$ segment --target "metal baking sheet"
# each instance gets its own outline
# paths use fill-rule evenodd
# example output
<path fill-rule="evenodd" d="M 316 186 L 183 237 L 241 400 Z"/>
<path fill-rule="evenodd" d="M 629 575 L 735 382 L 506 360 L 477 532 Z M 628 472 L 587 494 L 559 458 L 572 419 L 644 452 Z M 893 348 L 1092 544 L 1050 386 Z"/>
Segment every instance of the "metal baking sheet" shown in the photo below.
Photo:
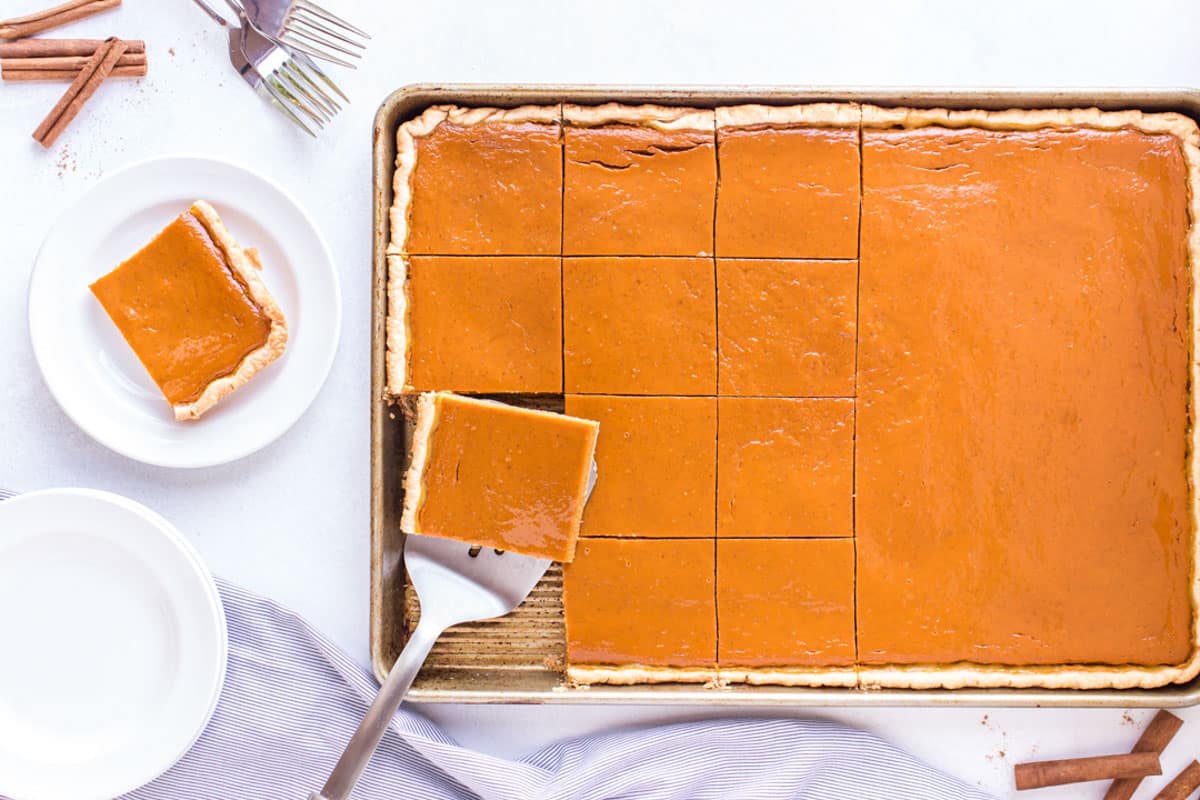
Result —
<path fill-rule="evenodd" d="M 989 109 L 1079 107 L 1181 112 L 1200 121 L 1200 91 L 1179 89 L 1129 90 L 1001 90 L 768 87 L 677 88 L 612 86 L 421 85 L 405 86 L 384 99 L 376 116 L 373 134 L 374 211 L 371 410 L 371 654 L 375 675 L 385 677 L 419 616 L 419 605 L 405 578 L 402 555 L 404 539 L 398 525 L 402 503 L 401 479 L 406 467 L 408 430 L 404 410 L 385 399 L 386 252 L 395 158 L 395 133 L 399 124 L 435 104 L 506 107 L 530 104 L 623 102 L 702 107 L 742 103 L 785 104 L 849 101 L 882 105 Z M 562 677 L 565 647 L 561 597 L 562 571 L 555 564 L 527 601 L 505 619 L 454 627 L 441 638 L 408 696 L 418 702 L 497 703 L 699 704 L 725 706 L 999 706 L 1184 707 L 1200 703 L 1200 680 L 1148 690 L 1093 690 L 993 689 L 931 690 L 819 688 L 738 685 L 717 689 L 692 684 L 568 687 Z M 561 411 L 561 398 L 508 398 Z"/>

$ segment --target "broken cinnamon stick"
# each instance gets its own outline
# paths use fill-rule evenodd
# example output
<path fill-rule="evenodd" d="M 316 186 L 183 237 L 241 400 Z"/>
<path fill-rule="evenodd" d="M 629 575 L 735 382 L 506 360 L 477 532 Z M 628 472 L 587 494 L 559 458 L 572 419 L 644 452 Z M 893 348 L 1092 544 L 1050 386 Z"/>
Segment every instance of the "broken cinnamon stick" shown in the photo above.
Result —
<path fill-rule="evenodd" d="M 69 56 L 58 57 L 12 58 L 0 58 L 0 69 L 12 71 L 32 70 L 78 71 L 84 69 L 89 57 Z M 144 66 L 147 62 L 145 54 L 131 54 L 126 51 L 117 62 L 116 67 L 129 66 Z"/>
<path fill-rule="evenodd" d="M 11 82 L 56 81 L 72 81 L 80 75 L 81 70 L 6 70 L 0 70 L 0 79 Z M 145 77 L 148 73 L 148 67 L 144 65 L 117 66 L 109 73 L 108 78 L 138 78 Z"/>
<path fill-rule="evenodd" d="M 1200 785 L 1200 764 L 1194 759 L 1155 796 L 1155 800 L 1186 800 Z"/>
<path fill-rule="evenodd" d="M 82 107 L 114 68 L 116 63 L 125 50 L 124 42 L 116 38 L 111 38 L 93 55 L 52 110 L 34 132 L 33 137 L 44 147 L 49 148 L 77 115 Z"/>
<path fill-rule="evenodd" d="M 69 23 L 120 6 L 122 0 L 71 0 L 61 5 L 28 15 L 0 22 L 0 39 L 19 39 Z"/>
<path fill-rule="evenodd" d="M 1181 719 L 1167 711 L 1161 709 L 1151 721 L 1133 747 L 1132 752 L 1152 752 L 1160 755 L 1184 723 Z M 1141 782 L 1141 777 L 1119 779 L 1113 782 L 1104 796 L 1105 800 L 1130 800 Z"/>
<path fill-rule="evenodd" d="M 89 57 L 104 44 L 104 40 L 95 39 L 39 38 L 34 38 L 0 43 L 0 59 L 16 59 L 54 57 Z M 126 54 L 144 54 L 146 50 L 144 40 L 124 40 L 126 44 Z"/>
<path fill-rule="evenodd" d="M 1159 754 L 1151 752 L 1137 752 L 1124 754 L 1025 763 L 1014 766 L 1014 774 L 1017 791 L 1065 784 L 1098 780 L 1139 777 L 1161 774 Z"/>

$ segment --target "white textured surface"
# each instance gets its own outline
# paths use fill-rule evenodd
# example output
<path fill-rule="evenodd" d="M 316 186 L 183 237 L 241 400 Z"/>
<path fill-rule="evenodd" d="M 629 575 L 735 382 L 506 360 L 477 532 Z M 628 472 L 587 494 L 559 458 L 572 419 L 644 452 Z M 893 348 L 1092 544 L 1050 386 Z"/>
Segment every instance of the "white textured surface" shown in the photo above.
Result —
<path fill-rule="evenodd" d="M 215 572 L 293 606 L 365 662 L 367 633 L 368 379 L 371 119 L 377 104 L 389 90 L 412 82 L 801 83 L 838 85 L 1117 86 L 1200 84 L 1200 6 L 1189 0 L 1078 2 L 1013 1 L 999 4 L 939 2 L 804 3 L 532 2 L 402 2 L 398 0 L 325 0 L 376 36 L 362 69 L 335 75 L 356 102 L 317 143 L 300 136 L 245 88 L 225 61 L 225 36 L 187 1 L 126 0 L 124 9 L 75 25 L 61 35 L 117 35 L 148 40 L 152 77 L 108 84 L 52 151 L 44 154 L 29 136 L 62 87 L 0 84 L 0 271 L 0 484 L 24 489 L 80 484 L 122 492 L 170 517 L 203 552 Z M 24 320 L 28 270 L 41 239 L 66 201 L 105 172 L 153 155 L 191 152 L 252 163 L 287 189 L 318 219 L 339 263 L 345 301 L 342 347 L 326 387 L 306 416 L 282 440 L 240 463 L 209 470 L 178 472 L 144 466 L 114 455 L 85 437 L 54 405 L 34 366 Z M 1110 711 L 818 709 L 799 713 L 832 717 L 874 730 L 954 773 L 1003 794 L 1011 793 L 1010 764 L 1017 760 L 1122 750 L 1149 713 Z M 465 743 L 506 755 L 524 752 L 551 738 L 600 727 L 703 716 L 705 709 L 427 708 Z M 1170 773 L 1200 750 L 1200 713 L 1188 711 L 1189 722 L 1165 759 Z M 1041 791 L 1045 799 L 1096 796 L 1093 788 Z M 3 14 L 47 4 L 38 0 L 2 0 Z"/>

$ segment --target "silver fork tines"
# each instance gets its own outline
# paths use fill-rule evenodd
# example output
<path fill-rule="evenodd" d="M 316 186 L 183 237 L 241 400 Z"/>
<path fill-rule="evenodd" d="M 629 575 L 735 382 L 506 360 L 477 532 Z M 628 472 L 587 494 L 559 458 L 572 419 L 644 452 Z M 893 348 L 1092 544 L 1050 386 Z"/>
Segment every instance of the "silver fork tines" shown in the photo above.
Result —
<path fill-rule="evenodd" d="M 342 58 L 337 53 L 353 59 L 361 58 L 370 37 L 367 33 L 309 0 L 292 0 L 279 23 L 278 38 L 295 49 L 315 57 L 353 68 L 355 64 Z"/>
<path fill-rule="evenodd" d="M 346 97 L 326 74 L 322 71 L 304 54 L 291 52 L 255 28 L 243 13 L 239 13 L 241 50 L 260 76 L 267 93 L 276 103 L 293 112 L 287 115 L 312 135 L 312 130 L 298 118 L 303 117 L 319 130 L 341 110 L 341 105 L 323 87 L 327 87 L 347 102 Z"/>
<path fill-rule="evenodd" d="M 348 98 L 320 68 L 304 53 L 292 51 L 255 27 L 247 16 L 244 5 L 237 0 L 224 0 L 233 13 L 237 15 L 239 26 L 215 11 L 205 0 L 194 0 L 215 22 L 229 31 L 229 54 L 232 65 L 247 83 L 275 106 L 289 119 L 312 137 L 342 109 L 335 95 L 348 104 Z"/>

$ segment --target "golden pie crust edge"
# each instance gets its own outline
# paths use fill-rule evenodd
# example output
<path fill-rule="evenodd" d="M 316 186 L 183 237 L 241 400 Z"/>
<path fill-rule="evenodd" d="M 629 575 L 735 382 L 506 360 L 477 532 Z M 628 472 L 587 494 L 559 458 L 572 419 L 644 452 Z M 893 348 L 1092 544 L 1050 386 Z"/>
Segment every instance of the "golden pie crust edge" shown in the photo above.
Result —
<path fill-rule="evenodd" d="M 416 117 L 401 124 L 396 133 L 397 154 L 393 183 L 393 203 L 389 210 L 390 236 L 386 251 L 388 268 L 386 281 L 387 313 L 385 320 L 385 350 L 386 396 L 395 399 L 412 388 L 408 383 L 408 348 L 409 332 L 406 290 L 408 274 L 407 253 L 409 220 L 412 198 L 411 181 L 417 162 L 417 140 L 430 134 L 444 122 L 465 127 L 489 123 L 512 123 L 531 122 L 562 125 L 562 106 L 525 106 L 509 109 L 482 107 L 467 108 L 450 105 L 438 105 L 428 108 Z"/>
<path fill-rule="evenodd" d="M 194 420 L 216 405 L 220 400 L 248 382 L 261 370 L 284 353 L 288 337 L 288 328 L 284 314 L 262 280 L 257 253 L 249 254 L 233 237 L 214 208 L 204 200 L 196 200 L 189 209 L 201 222 L 224 253 L 227 263 L 239 279 L 243 281 L 252 300 L 268 318 L 270 327 L 267 340 L 259 347 L 246 355 L 233 373 L 214 380 L 208 384 L 196 400 L 172 405 L 176 420 Z"/>
<path fill-rule="evenodd" d="M 663 131 L 684 131 L 713 132 L 715 128 L 715 115 L 713 110 L 679 106 L 639 105 L 635 106 L 618 103 L 608 103 L 595 106 L 567 104 L 563 106 L 562 112 L 564 124 L 576 127 L 594 127 L 612 124 L 627 124 Z"/>
<path fill-rule="evenodd" d="M 424 501 L 424 483 L 423 478 L 428 460 L 431 436 L 438 414 L 438 410 L 434 393 L 426 393 L 419 396 L 416 403 L 414 430 L 412 436 L 410 464 L 403 478 L 404 500 L 400 523 L 400 531 L 407 533 L 420 533 L 417 524 L 417 514 Z"/>
<path fill-rule="evenodd" d="M 861 121 L 861 106 L 856 103 L 815 103 L 803 105 L 783 106 L 770 106 L 755 104 L 719 107 L 715 109 L 715 120 L 718 130 L 725 128 L 762 127 L 813 127 L 858 128 Z"/>
<path fill-rule="evenodd" d="M 716 667 L 706 668 L 661 667 L 638 665 L 621 666 L 589 665 L 580 665 L 572 664 L 567 666 L 566 679 L 568 684 L 574 686 L 584 686 L 597 684 L 616 685 L 630 685 L 664 683 L 703 683 L 715 688 L 720 684 Z"/>

